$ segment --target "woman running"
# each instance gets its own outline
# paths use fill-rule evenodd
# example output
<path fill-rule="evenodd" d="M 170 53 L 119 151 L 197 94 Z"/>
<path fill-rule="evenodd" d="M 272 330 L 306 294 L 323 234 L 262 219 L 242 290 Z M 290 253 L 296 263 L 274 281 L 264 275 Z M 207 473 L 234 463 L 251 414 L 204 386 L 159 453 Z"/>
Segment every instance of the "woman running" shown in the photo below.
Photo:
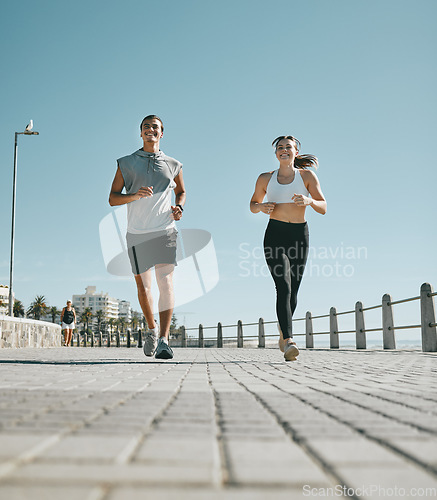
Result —
<path fill-rule="evenodd" d="M 75 327 L 76 319 L 76 313 L 72 304 L 70 300 L 68 300 L 65 307 L 62 309 L 61 316 L 62 328 L 65 332 L 64 342 L 64 346 L 70 346 L 72 339 L 73 331 Z"/>
<path fill-rule="evenodd" d="M 318 159 L 312 155 L 299 155 L 300 142 L 292 136 L 280 136 L 272 142 L 279 165 L 279 169 L 261 174 L 258 178 L 250 204 L 251 213 L 262 212 L 270 216 L 264 239 L 264 252 L 267 264 L 276 286 L 276 309 L 280 334 L 279 346 L 287 361 L 295 360 L 299 353 L 296 343 L 292 341 L 292 317 L 297 305 L 297 295 L 308 255 L 309 236 L 305 213 L 306 207 L 311 206 L 317 213 L 326 214 L 327 205 L 317 177 L 308 167 L 318 167 Z M 267 194 L 267 203 L 263 201 Z"/>

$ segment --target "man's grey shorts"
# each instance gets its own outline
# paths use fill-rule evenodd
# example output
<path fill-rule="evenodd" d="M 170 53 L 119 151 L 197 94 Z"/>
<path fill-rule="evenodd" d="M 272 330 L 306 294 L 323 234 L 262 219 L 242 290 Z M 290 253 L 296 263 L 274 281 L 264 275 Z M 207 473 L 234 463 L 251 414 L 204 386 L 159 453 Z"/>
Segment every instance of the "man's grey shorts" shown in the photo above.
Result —
<path fill-rule="evenodd" d="M 150 233 L 138 234 L 127 233 L 126 238 L 128 249 L 128 253 L 132 269 L 133 275 L 139 275 L 158 264 L 172 264 L 177 265 L 176 261 L 177 239 L 177 231 L 173 229 Z"/>

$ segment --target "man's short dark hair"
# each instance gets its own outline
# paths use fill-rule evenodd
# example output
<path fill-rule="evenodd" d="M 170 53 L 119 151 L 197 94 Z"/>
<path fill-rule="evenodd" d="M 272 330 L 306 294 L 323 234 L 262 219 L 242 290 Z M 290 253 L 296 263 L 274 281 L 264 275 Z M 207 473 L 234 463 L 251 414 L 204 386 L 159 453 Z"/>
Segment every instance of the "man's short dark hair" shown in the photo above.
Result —
<path fill-rule="evenodd" d="M 143 119 L 140 125 L 140 131 L 142 131 L 142 126 L 145 120 L 151 119 L 155 119 L 159 121 L 161 124 L 162 131 L 164 131 L 164 126 L 162 120 L 156 115 L 149 115 L 144 118 Z"/>

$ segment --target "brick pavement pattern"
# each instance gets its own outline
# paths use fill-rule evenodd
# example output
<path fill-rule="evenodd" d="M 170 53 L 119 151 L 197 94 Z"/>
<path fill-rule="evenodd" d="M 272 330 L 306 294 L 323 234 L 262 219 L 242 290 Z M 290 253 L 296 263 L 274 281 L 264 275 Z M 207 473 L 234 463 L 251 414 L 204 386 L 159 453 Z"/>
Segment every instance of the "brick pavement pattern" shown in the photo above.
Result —
<path fill-rule="evenodd" d="M 0 499 L 11 500 L 134 500 L 139 499 L 222 500 L 250 500 L 337 497 L 342 493 L 348 498 L 435 498 L 437 494 L 437 358 L 435 353 L 407 351 L 302 350 L 298 362 L 286 363 L 277 349 L 175 349 L 175 359 L 166 361 L 145 358 L 140 348 L 52 348 L 47 349 L 0 350 Z"/>

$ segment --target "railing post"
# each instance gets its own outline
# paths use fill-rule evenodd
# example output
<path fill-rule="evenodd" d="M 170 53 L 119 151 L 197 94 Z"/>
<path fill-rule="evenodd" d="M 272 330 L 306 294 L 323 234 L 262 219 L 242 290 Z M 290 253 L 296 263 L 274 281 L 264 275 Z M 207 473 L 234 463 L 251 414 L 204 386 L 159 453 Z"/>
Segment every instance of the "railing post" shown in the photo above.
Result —
<path fill-rule="evenodd" d="M 98 336 L 98 346 L 101 347 L 102 347 L 102 333 L 103 332 L 99 331 Z"/>
<path fill-rule="evenodd" d="M 391 297 L 389 294 L 385 294 L 382 299 L 382 310 L 383 332 L 383 349 L 396 349 L 394 330 L 393 313 L 391 302 Z"/>
<path fill-rule="evenodd" d="M 130 331 L 131 330 L 127 329 L 126 338 L 126 347 L 129 348 L 131 347 L 131 340 Z"/>
<path fill-rule="evenodd" d="M 187 346 L 186 331 L 185 326 L 182 326 L 181 329 L 181 347 L 186 348 Z"/>
<path fill-rule="evenodd" d="M 243 325 L 241 321 L 242 320 L 238 320 L 237 327 L 237 346 L 238 348 L 242 348 L 243 346 Z"/>
<path fill-rule="evenodd" d="M 204 346 L 203 328 L 203 325 L 201 324 L 199 324 L 199 329 L 198 346 L 199 348 L 203 348 Z"/>
<path fill-rule="evenodd" d="M 366 337 L 365 326 L 363 306 L 362 302 L 357 301 L 355 305 L 355 318 L 356 340 L 356 349 L 366 349 Z"/>
<path fill-rule="evenodd" d="M 306 326 L 306 348 L 314 348 L 314 342 L 313 329 L 312 316 L 310 311 L 307 311 L 306 314 L 305 324 Z"/>
<path fill-rule="evenodd" d="M 436 323 L 434 303 L 434 299 L 432 295 L 433 291 L 432 285 L 428 283 L 423 283 L 420 290 L 421 316 L 422 348 L 423 352 L 437 352 L 437 342 Z"/>
<path fill-rule="evenodd" d="M 333 349 L 339 348 L 338 324 L 336 308 L 331 306 L 330 311 L 330 348 Z"/>
<path fill-rule="evenodd" d="M 116 347 L 118 347 L 119 349 L 120 345 L 120 334 L 118 330 L 116 333 Z"/>
<path fill-rule="evenodd" d="M 83 346 L 83 347 L 87 347 L 87 331 L 84 331 Z"/>
<path fill-rule="evenodd" d="M 263 318 L 259 318 L 258 329 L 258 348 L 265 348 L 265 337 L 264 322 Z"/>
<path fill-rule="evenodd" d="M 91 331 L 90 340 L 90 346 L 93 347 L 94 347 L 94 333 L 95 332 Z"/>
<path fill-rule="evenodd" d="M 107 341 L 106 345 L 108 348 L 111 347 L 111 333 L 112 332 L 108 331 L 107 336 Z"/>
<path fill-rule="evenodd" d="M 143 347 L 142 340 L 142 331 L 139 327 L 138 332 L 138 339 L 137 346 L 138 348 L 142 348 Z"/>
<path fill-rule="evenodd" d="M 219 348 L 223 348 L 223 341 L 222 326 L 221 322 L 218 322 L 217 329 L 217 347 Z"/>

